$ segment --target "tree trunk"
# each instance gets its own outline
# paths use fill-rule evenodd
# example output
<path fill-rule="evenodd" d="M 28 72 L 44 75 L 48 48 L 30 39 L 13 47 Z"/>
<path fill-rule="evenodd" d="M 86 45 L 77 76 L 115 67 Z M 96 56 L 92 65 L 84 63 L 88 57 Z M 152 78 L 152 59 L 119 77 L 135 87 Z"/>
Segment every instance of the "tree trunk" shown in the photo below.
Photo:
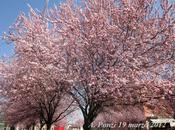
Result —
<path fill-rule="evenodd" d="M 127 130 L 130 130 L 129 126 L 128 128 L 127 126 Z"/>
<path fill-rule="evenodd" d="M 32 126 L 32 130 L 35 130 L 35 126 L 33 124 Z"/>
<path fill-rule="evenodd" d="M 40 124 L 39 130 L 43 130 L 42 129 L 44 125 L 42 124 Z"/>
<path fill-rule="evenodd" d="M 83 130 L 90 130 L 91 128 L 91 123 L 85 122 L 83 125 Z"/>
<path fill-rule="evenodd" d="M 45 124 L 45 122 L 44 124 L 42 120 L 40 120 L 39 130 L 43 130 L 42 129 Z"/>
<path fill-rule="evenodd" d="M 32 130 L 35 130 L 35 123 L 33 123 L 32 126 Z"/>
<path fill-rule="evenodd" d="M 51 124 L 46 124 L 47 130 L 50 130 L 51 126 Z"/>
<path fill-rule="evenodd" d="M 128 129 L 126 130 L 130 130 L 129 122 L 128 121 L 126 126 L 124 126 Z"/>
<path fill-rule="evenodd" d="M 15 130 L 15 126 L 11 126 L 10 129 L 11 130 Z"/>
<path fill-rule="evenodd" d="M 32 126 L 28 125 L 26 126 L 26 130 L 30 130 L 30 127 Z"/>

